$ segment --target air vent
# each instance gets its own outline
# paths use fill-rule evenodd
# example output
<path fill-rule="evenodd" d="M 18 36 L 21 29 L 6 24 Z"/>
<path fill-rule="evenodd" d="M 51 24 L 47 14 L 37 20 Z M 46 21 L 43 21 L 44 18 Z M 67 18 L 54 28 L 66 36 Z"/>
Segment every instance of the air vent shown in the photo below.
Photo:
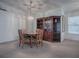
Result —
<path fill-rule="evenodd" d="M 4 11 L 8 11 L 6 9 L 0 8 L 0 10 Z"/>

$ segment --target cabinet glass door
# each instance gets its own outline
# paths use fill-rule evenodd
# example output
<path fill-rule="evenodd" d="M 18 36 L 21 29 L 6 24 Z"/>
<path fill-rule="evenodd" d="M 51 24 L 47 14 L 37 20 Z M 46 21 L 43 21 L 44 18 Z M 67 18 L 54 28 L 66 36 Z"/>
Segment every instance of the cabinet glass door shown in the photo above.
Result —
<path fill-rule="evenodd" d="M 49 32 L 51 32 L 53 30 L 52 21 L 53 20 L 48 20 L 44 22 L 44 29 Z"/>

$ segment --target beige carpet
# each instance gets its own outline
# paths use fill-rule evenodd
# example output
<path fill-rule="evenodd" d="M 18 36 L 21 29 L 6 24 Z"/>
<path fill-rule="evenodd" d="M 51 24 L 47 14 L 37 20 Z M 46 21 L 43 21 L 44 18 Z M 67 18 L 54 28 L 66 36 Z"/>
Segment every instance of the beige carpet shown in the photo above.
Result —
<path fill-rule="evenodd" d="M 25 45 L 25 47 L 23 49 L 19 47 L 18 46 L 18 42 L 17 41 L 11 42 L 0 44 L 0 57 L 3 58 L 64 58 L 62 57 L 66 58 L 64 57 L 68 58 L 72 57 L 70 58 L 76 57 L 74 58 L 79 57 L 79 42 L 77 41 L 78 42 L 69 40 L 64 40 L 64 42 L 60 43 L 53 42 L 55 43 L 45 42 L 44 40 L 44 46 L 42 47 L 37 48 L 35 47 L 31 48 L 27 45 Z"/>

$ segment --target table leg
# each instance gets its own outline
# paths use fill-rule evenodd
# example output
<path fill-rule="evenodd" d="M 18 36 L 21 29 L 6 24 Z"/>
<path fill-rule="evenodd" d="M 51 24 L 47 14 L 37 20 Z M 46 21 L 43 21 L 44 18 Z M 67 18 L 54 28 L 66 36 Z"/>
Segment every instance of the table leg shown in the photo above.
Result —
<path fill-rule="evenodd" d="M 30 46 L 32 49 L 32 40 L 30 38 Z"/>

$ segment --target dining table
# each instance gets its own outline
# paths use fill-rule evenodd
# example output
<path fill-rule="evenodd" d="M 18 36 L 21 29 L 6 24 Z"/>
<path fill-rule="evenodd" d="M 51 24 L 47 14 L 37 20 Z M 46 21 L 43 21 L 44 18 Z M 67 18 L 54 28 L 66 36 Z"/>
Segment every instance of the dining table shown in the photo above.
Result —
<path fill-rule="evenodd" d="M 32 49 L 33 45 L 32 40 L 35 40 L 37 35 L 37 33 L 28 33 L 23 35 L 25 36 L 25 37 L 29 39 L 30 46 Z"/>

